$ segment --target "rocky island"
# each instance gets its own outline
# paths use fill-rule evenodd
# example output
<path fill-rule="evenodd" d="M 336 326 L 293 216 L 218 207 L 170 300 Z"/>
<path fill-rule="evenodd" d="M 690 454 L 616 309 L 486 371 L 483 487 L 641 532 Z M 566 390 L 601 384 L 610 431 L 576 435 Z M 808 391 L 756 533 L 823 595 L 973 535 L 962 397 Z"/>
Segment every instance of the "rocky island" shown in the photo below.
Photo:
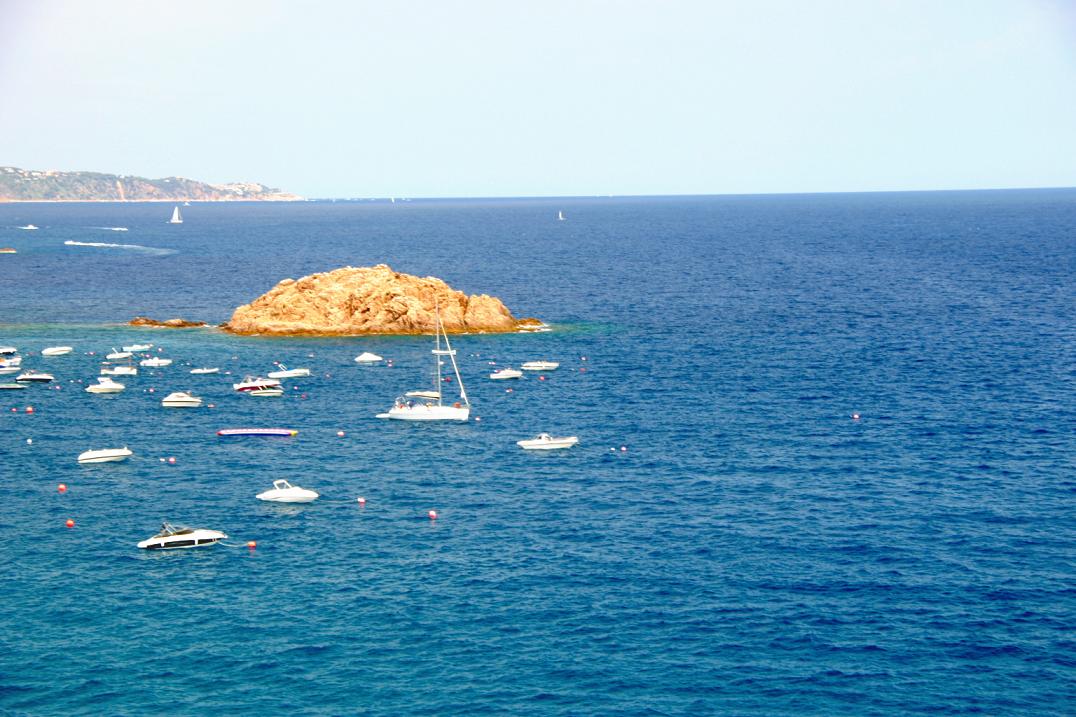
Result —
<path fill-rule="evenodd" d="M 302 197 L 256 183 L 236 183 L 212 184 L 179 177 L 152 179 L 142 177 L 91 172 L 72 172 L 29 170 L 12 167 L 0 167 L 0 202 L 29 201 L 298 201 Z"/>
<path fill-rule="evenodd" d="M 383 334 L 426 334 L 435 331 L 435 306 L 448 333 L 504 333 L 537 328 L 543 324 L 536 319 L 516 319 L 499 299 L 484 294 L 467 296 L 436 277 L 419 277 L 393 271 L 389 266 L 382 264 L 372 267 L 346 267 L 297 279 L 285 279 L 268 292 L 248 304 L 239 307 L 221 328 L 234 334 L 332 336 Z"/>

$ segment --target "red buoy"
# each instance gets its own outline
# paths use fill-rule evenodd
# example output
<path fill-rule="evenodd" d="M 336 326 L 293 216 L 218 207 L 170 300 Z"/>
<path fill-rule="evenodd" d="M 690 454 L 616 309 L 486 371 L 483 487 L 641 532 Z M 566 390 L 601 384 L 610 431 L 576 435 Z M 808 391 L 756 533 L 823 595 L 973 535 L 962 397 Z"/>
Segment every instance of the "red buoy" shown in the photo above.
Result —
<path fill-rule="evenodd" d="M 432 520 L 436 520 L 438 516 L 436 511 L 435 510 L 432 510 L 428 511 L 428 517 Z"/>
<path fill-rule="evenodd" d="M 176 458 L 174 457 L 169 457 L 167 461 L 169 464 L 173 464 L 173 466 L 176 462 Z"/>
<path fill-rule="evenodd" d="M 25 408 L 25 412 L 29 414 L 34 413 L 34 409 L 32 406 L 28 406 Z"/>
<path fill-rule="evenodd" d="M 247 547 L 251 549 L 255 549 L 257 546 L 256 541 L 251 540 L 246 543 Z"/>
<path fill-rule="evenodd" d="M 357 502 L 362 506 L 364 506 L 366 502 L 366 499 L 361 496 L 357 498 Z"/>
<path fill-rule="evenodd" d="M 67 491 L 67 487 L 64 483 L 60 483 L 57 487 L 57 491 L 62 494 L 66 492 Z"/>
<path fill-rule="evenodd" d="M 345 436 L 345 432 L 341 430 L 342 431 L 337 431 L 336 435 L 339 437 L 343 437 Z"/>
<path fill-rule="evenodd" d="M 75 521 L 71 519 L 67 519 L 64 525 L 68 528 L 73 528 L 75 525 Z"/>

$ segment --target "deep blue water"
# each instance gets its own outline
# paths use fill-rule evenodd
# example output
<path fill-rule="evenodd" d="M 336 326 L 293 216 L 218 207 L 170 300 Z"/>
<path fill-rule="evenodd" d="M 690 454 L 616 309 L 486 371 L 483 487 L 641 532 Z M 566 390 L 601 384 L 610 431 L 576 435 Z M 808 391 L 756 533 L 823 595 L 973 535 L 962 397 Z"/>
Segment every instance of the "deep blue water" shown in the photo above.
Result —
<path fill-rule="evenodd" d="M 0 712 L 7 714 L 324 714 L 743 715 L 1072 714 L 1076 692 L 1076 189 L 996 192 L 693 198 L 197 205 L 186 208 L 183 226 L 166 225 L 171 205 L 0 205 L 0 243 L 19 252 L 0 256 L 0 343 L 21 347 L 27 366 L 53 370 L 60 387 L 0 393 L 0 600 Z M 203 331 L 136 330 L 118 325 L 137 314 L 218 321 L 286 276 L 378 263 L 501 297 L 512 310 L 556 325 L 549 334 L 460 337 L 456 342 L 478 423 L 412 426 L 373 418 L 403 391 L 422 387 L 430 365 L 428 338 L 254 339 Z M 154 341 L 177 363 L 128 380 L 125 394 L 93 397 L 81 390 L 111 346 Z M 135 549 L 164 519 L 227 531 L 232 545 L 159 555 Z M 315 370 L 279 400 L 236 396 L 229 387 L 236 375 L 269 370 L 274 360 Z M 253 499 L 278 476 L 320 491 L 323 499 L 305 506 L 273 506 Z M 560 370 L 506 385 L 486 379 L 491 361 L 514 364 L 539 357 L 560 360 Z M 513 444 L 540 431 L 580 435 L 579 447 L 533 456 Z M 216 429 L 244 425 L 297 427 L 292 440 L 219 440 Z M 88 448 L 124 444 L 137 454 L 125 464 L 79 467 L 74 458 Z M 216 406 L 190 411 L 161 409 L 161 395 L 191 388 Z M 394 366 L 358 367 L 351 358 L 367 349 L 394 359 Z M 75 354 L 46 360 L 34 353 L 55 344 L 75 345 Z M 219 365 L 233 375 L 189 376 L 189 365 Z M 66 241 L 124 243 L 149 249 L 70 246 Z"/>

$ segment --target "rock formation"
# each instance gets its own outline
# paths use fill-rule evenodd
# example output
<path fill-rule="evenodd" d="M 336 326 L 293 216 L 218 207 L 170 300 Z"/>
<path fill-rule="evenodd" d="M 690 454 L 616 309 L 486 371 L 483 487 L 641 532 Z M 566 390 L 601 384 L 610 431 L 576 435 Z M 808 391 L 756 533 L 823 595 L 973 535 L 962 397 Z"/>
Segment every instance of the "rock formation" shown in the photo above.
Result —
<path fill-rule="evenodd" d="M 180 328 L 203 327 L 207 325 L 206 322 L 198 321 L 190 321 L 179 318 L 175 318 L 163 321 L 158 321 L 151 318 L 139 316 L 128 322 L 128 325 L 134 326 L 147 327 Z"/>
<path fill-rule="evenodd" d="M 426 334 L 435 331 L 435 303 L 448 333 L 512 332 L 542 324 L 534 319 L 516 319 L 499 299 L 484 294 L 469 296 L 452 288 L 440 278 L 428 277 L 422 278 L 393 271 L 389 266 L 383 264 L 372 267 L 346 267 L 297 279 L 285 279 L 268 292 L 249 304 L 237 308 L 223 329 L 236 334 L 303 335 Z"/>

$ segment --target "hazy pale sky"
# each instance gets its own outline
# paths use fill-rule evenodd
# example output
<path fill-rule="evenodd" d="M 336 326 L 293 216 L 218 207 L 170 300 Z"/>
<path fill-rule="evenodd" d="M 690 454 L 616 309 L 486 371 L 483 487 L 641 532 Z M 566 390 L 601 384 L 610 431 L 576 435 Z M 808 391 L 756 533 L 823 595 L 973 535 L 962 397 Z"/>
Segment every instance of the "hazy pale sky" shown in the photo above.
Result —
<path fill-rule="evenodd" d="M 1076 3 L 1065 0 L 812 0 L 741 2 L 670 0 L 415 1 L 65 0 L 0 0 L 0 164 L 39 169 L 91 170 L 156 177 L 177 175 L 209 181 L 256 180 L 312 197 L 590 195 L 847 191 L 1076 185 Z"/>

